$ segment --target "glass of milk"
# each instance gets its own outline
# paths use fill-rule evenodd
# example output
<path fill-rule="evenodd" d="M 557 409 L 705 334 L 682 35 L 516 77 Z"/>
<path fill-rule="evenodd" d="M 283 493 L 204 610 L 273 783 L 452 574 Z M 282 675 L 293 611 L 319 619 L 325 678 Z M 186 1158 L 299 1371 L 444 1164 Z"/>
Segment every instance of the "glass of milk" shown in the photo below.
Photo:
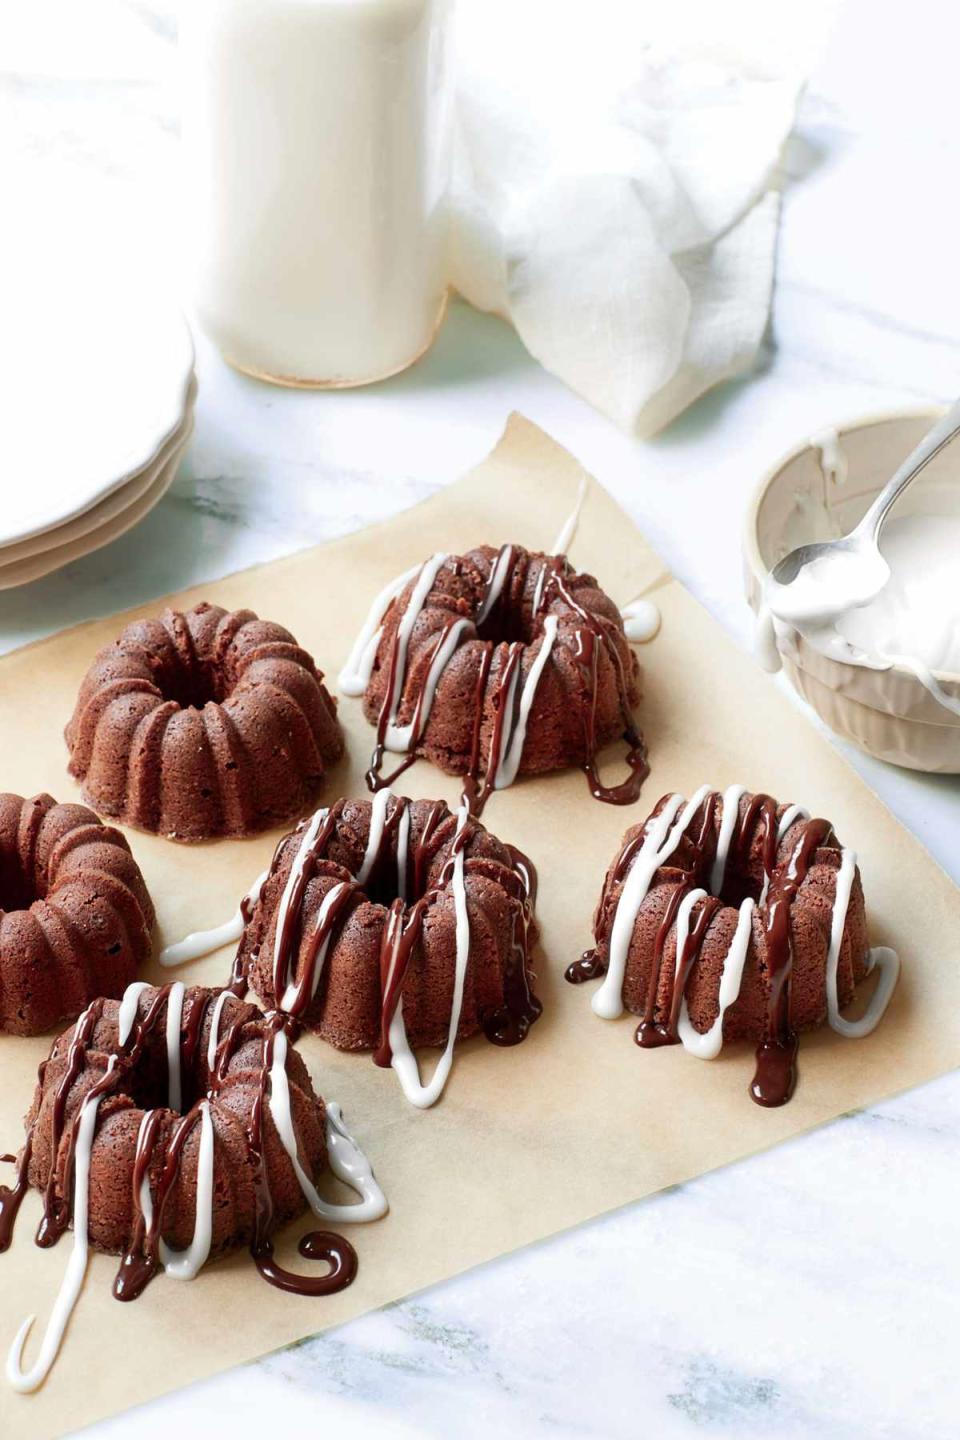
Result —
<path fill-rule="evenodd" d="M 446 306 L 445 230 L 450 118 L 446 49 L 447 0 L 192 0 L 182 8 L 181 45 L 184 67 L 184 139 L 195 306 L 199 321 L 231 365 L 261 378 L 294 386 L 338 387 L 370 383 L 401 371 L 429 349 Z"/>

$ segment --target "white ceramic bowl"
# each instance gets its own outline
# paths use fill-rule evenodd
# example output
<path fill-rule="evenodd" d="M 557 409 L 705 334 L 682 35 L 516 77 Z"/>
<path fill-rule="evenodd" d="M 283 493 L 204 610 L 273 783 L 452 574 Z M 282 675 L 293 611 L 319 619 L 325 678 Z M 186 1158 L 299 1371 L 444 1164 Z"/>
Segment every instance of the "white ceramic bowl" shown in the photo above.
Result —
<path fill-rule="evenodd" d="M 780 558 L 798 545 L 846 533 L 858 522 L 879 490 L 941 411 L 927 410 L 868 418 L 835 428 L 846 465 L 846 478 L 838 482 L 821 463 L 820 447 L 809 440 L 789 453 L 761 482 L 747 510 L 743 540 L 746 595 L 755 613 L 759 608 L 765 575 Z M 827 658 L 811 648 L 795 630 L 787 629 L 777 637 L 784 670 L 797 690 L 832 729 L 878 758 L 914 769 L 940 773 L 960 773 L 960 717 L 942 707 L 913 674 L 900 666 L 881 671 Z M 935 459 L 899 504 L 895 514 L 960 512 L 960 450 L 953 446 Z M 960 697 L 960 675 L 936 672 L 936 678 L 947 692 Z"/>

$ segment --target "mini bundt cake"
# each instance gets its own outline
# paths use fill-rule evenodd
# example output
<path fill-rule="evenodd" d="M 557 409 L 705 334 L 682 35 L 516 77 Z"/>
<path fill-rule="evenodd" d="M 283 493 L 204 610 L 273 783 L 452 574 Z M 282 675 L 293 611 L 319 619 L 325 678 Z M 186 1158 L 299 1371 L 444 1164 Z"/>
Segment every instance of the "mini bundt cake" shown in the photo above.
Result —
<path fill-rule="evenodd" d="M 372 801 L 342 801 L 314 816 L 281 842 L 239 947 L 238 966 L 266 1006 L 281 1008 L 341 1050 L 372 1050 L 378 1065 L 393 1065 L 408 1097 L 418 1104 L 434 1103 L 443 1086 L 420 1088 L 411 1046 L 445 1046 L 442 1075 L 448 1072 L 454 1043 L 483 1029 L 492 1042 L 508 1046 L 521 1040 L 542 1009 L 531 991 L 530 951 L 535 938 L 535 871 L 524 855 L 494 838 L 463 809 L 455 816 L 442 801 L 408 801 L 382 789 Z"/>
<path fill-rule="evenodd" d="M 0 793 L 0 1031 L 26 1035 L 40 1033 L 77 1014 L 97 995 L 119 996 L 151 952 L 154 909 L 142 875 L 125 838 L 82 805 L 60 804 L 44 793 L 30 799 Z"/>
<path fill-rule="evenodd" d="M 342 754 L 343 744 L 334 704 L 312 659 L 286 630 L 245 610 L 230 612 L 206 603 L 184 613 L 168 610 L 159 618 L 129 623 L 115 643 L 100 650 L 82 684 L 74 714 L 66 730 L 70 773 L 81 780 L 85 799 L 100 812 L 130 825 L 183 841 L 247 835 L 295 817 L 314 804 L 327 766 Z"/>
<path fill-rule="evenodd" d="M 54 1245 L 73 1220 L 76 1246 L 85 1260 L 87 1245 L 123 1256 L 113 1290 L 118 1299 L 133 1300 L 162 1268 L 181 1280 L 193 1278 L 208 1258 L 247 1244 L 264 1278 L 281 1288 L 318 1296 L 342 1288 L 354 1278 L 357 1256 L 347 1241 L 328 1232 L 315 1232 L 301 1241 L 301 1253 L 327 1262 L 328 1272 L 315 1277 L 283 1271 L 272 1258 L 271 1236 L 280 1225 L 310 1208 L 325 1218 L 374 1219 L 387 1207 L 366 1162 L 334 1114 L 326 1114 L 300 1055 L 289 1046 L 286 1017 L 268 1016 L 227 992 L 176 984 L 159 988 L 131 985 L 121 1001 L 96 999 L 55 1043 L 39 1075 L 18 1166 L 18 1187 L 0 1191 L 0 1250 L 9 1242 L 15 1212 L 27 1184 L 42 1192 L 44 1204 L 37 1244 Z M 332 1166 L 364 1199 L 356 1206 L 329 1205 L 318 1196 L 314 1183 L 328 1165 L 328 1141 Z M 29 1321 L 15 1343 L 7 1369 L 18 1389 L 35 1389 L 52 1363 L 52 1354 L 26 1374 L 18 1369 Z M 77 1297 L 68 1273 L 50 1325 L 54 1333 Z"/>
<path fill-rule="evenodd" d="M 566 977 L 574 983 L 605 976 L 592 1001 L 596 1014 L 615 1019 L 624 1007 L 641 1018 L 636 1041 L 646 1047 L 679 1042 L 703 1059 L 716 1057 L 725 1038 L 757 1041 L 758 1067 L 750 1092 L 759 1104 L 778 1105 L 788 1100 L 794 1087 L 797 1033 L 826 1022 L 845 1036 L 868 1035 L 883 1014 L 900 970 L 892 950 L 869 950 L 863 893 L 855 853 L 840 844 L 829 821 L 811 818 L 799 805 L 786 806 L 735 784 L 722 793 L 704 787 L 688 802 L 676 794 L 664 797 L 644 824 L 630 828 L 606 877 L 594 921 L 595 948 L 569 967 Z M 863 1019 L 851 1022 L 840 1015 L 858 984 L 877 967 L 879 982 Z"/>
<path fill-rule="evenodd" d="M 491 790 L 507 786 L 520 774 L 542 773 L 572 766 L 584 767 L 596 797 L 616 803 L 632 803 L 647 772 L 645 751 L 632 714 L 639 699 L 639 667 L 625 635 L 622 614 L 591 576 L 575 572 L 564 557 L 529 552 L 512 543 L 497 550 L 484 545 L 463 556 L 436 554 L 379 594 L 338 683 L 344 694 L 363 695 L 364 712 L 378 732 L 368 783 L 378 789 L 385 750 L 405 756 L 391 780 L 418 756 L 466 779 L 465 791 L 477 815 Z M 622 735 L 629 745 L 630 779 L 616 787 L 603 786 L 597 773 L 596 754 L 602 746 Z"/>

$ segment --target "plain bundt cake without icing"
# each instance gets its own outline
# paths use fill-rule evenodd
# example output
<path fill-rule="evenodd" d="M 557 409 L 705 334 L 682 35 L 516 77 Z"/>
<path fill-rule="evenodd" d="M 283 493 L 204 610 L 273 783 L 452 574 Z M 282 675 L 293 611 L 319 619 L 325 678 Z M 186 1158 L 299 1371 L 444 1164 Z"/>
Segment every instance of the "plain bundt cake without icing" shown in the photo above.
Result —
<path fill-rule="evenodd" d="M 492 1042 L 508 1046 L 521 1040 L 542 1009 L 531 991 L 530 951 L 535 938 L 535 871 L 524 855 L 493 837 L 463 809 L 455 816 L 442 801 L 408 801 L 382 789 L 372 801 L 342 801 L 318 813 L 281 842 L 241 942 L 236 963 L 266 1006 L 281 1008 L 340 1049 L 373 1051 L 377 1064 L 394 1066 L 408 1098 L 423 1106 L 439 1097 L 450 1067 L 454 1043 L 483 1029 Z M 419 1085 L 413 1046 L 445 1047 L 431 1085 Z"/>
<path fill-rule="evenodd" d="M 484 545 L 461 557 L 439 553 L 401 577 L 378 596 L 339 681 L 343 693 L 362 696 L 365 715 L 377 728 L 377 743 L 367 783 L 378 789 L 385 750 L 405 756 L 391 780 L 418 756 L 466 779 L 465 793 L 477 815 L 490 791 L 511 784 L 518 774 L 542 773 L 572 766 L 584 767 L 595 797 L 616 803 L 632 803 L 647 772 L 645 751 L 631 713 L 639 699 L 639 668 L 626 637 L 620 612 L 591 576 L 575 572 L 564 557 L 529 552 L 511 543 L 498 551 Z M 597 773 L 596 754 L 602 746 L 622 735 L 629 745 L 630 778 L 621 786 L 603 786 Z"/>
<path fill-rule="evenodd" d="M 40 1072 L 14 1188 L 0 1190 L 0 1250 L 7 1248 L 23 1191 L 30 1184 L 44 1196 L 37 1244 L 54 1245 L 72 1221 L 83 1270 L 88 1245 L 123 1256 L 113 1290 L 118 1299 L 133 1300 L 162 1268 L 180 1278 L 193 1278 L 208 1258 L 248 1243 L 260 1271 L 272 1284 L 307 1295 L 327 1294 L 351 1283 L 357 1258 L 348 1242 L 330 1232 L 314 1232 L 300 1241 L 301 1254 L 327 1262 L 327 1273 L 311 1277 L 282 1270 L 273 1259 L 271 1237 L 281 1224 L 309 1208 L 325 1219 L 367 1220 L 383 1214 L 387 1206 L 367 1163 L 344 1128 L 336 1106 L 325 1112 L 300 1055 L 289 1045 L 286 1017 L 266 1015 L 227 992 L 175 984 L 157 988 L 140 983 L 130 986 L 121 1001 L 96 999 L 56 1042 Z M 46 1345 L 31 1372 L 19 1369 L 29 1321 L 14 1344 L 7 1372 L 18 1389 L 36 1389 L 55 1358 Z M 362 1196 L 356 1205 L 332 1205 L 320 1199 L 314 1184 L 328 1164 Z M 54 1336 L 61 1331 L 79 1290 L 68 1273 L 49 1325 Z"/>
<path fill-rule="evenodd" d="M 646 1047 L 678 1042 L 703 1059 L 716 1057 L 724 1039 L 750 1039 L 758 1042 L 758 1066 L 750 1092 L 759 1104 L 778 1105 L 788 1100 L 794 1087 L 797 1032 L 827 1023 L 846 1036 L 868 1035 L 889 1003 L 899 970 L 896 954 L 883 948 L 869 950 L 863 893 L 855 853 L 840 844 L 829 822 L 735 784 L 722 793 L 703 787 L 687 802 L 679 794 L 665 796 L 644 824 L 630 828 L 605 880 L 594 921 L 595 949 L 569 967 L 566 977 L 574 983 L 605 976 L 592 1001 L 596 1014 L 615 1019 L 624 1007 L 641 1018 L 636 1041 Z M 863 1018 L 852 1022 L 840 1015 L 860 981 L 876 967 L 878 984 Z"/>
<path fill-rule="evenodd" d="M 96 995 L 118 996 L 150 955 L 154 910 L 143 877 L 125 838 L 82 805 L 60 804 L 44 793 L 30 799 L 0 793 L 0 1031 L 36 1035 L 77 1014 Z"/>
<path fill-rule="evenodd" d="M 169 609 L 160 618 L 132 622 L 115 642 L 99 652 L 85 678 L 66 735 L 70 754 L 69 771 L 83 782 L 84 798 L 101 813 L 139 828 L 184 841 L 250 834 L 297 816 L 314 803 L 327 766 L 342 754 L 343 742 L 332 700 L 312 659 L 287 630 L 246 610 L 230 612 L 204 603 L 183 614 Z"/>

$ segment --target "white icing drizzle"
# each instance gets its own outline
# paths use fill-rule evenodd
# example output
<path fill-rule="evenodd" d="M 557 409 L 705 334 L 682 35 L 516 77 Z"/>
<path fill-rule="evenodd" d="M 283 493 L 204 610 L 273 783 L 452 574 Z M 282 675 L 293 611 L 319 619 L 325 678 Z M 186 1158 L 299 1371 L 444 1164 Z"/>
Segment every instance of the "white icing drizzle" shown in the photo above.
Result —
<path fill-rule="evenodd" d="M 361 886 L 365 885 L 372 871 L 381 847 L 386 822 L 388 805 L 392 795 L 391 789 L 385 787 L 376 793 L 371 804 L 370 825 L 365 854 L 360 868 L 355 877 L 357 882 Z"/>
<path fill-rule="evenodd" d="M 704 784 L 685 805 L 682 795 L 673 794 L 652 822 L 621 890 L 612 928 L 608 969 L 602 984 L 592 998 L 593 1012 L 605 1019 L 617 1019 L 623 1011 L 622 993 L 628 952 L 635 921 L 657 869 L 667 861 L 678 845 L 693 815 L 710 792 L 710 787 Z"/>
<path fill-rule="evenodd" d="M 182 1012 L 185 990 L 183 983 L 178 981 L 171 984 L 167 1005 L 165 1034 L 168 1069 L 168 1104 L 170 1109 L 180 1112 L 182 1104 L 181 1058 L 181 1030 Z"/>
<path fill-rule="evenodd" d="M 791 827 L 799 820 L 806 821 L 810 819 L 810 811 L 797 804 L 793 804 L 787 807 L 778 824 L 777 843 L 781 843 Z"/>
<path fill-rule="evenodd" d="M 286 925 L 286 919 L 294 890 L 298 884 L 306 862 L 307 857 L 329 812 L 328 808 L 320 808 L 313 814 L 303 833 L 299 848 L 292 864 L 277 911 L 274 945 L 274 974 L 280 958 L 281 941 Z M 291 978 L 288 971 L 287 982 Z"/>
<path fill-rule="evenodd" d="M 210 1103 L 205 1099 L 200 1106 L 201 1128 L 196 1179 L 196 1199 L 194 1233 L 189 1247 L 181 1252 L 172 1248 L 160 1237 L 158 1255 L 166 1274 L 177 1280 L 193 1280 L 209 1257 L 212 1241 L 213 1217 L 214 1133 Z M 140 1206 L 147 1228 L 152 1224 L 153 1209 L 149 1175 L 145 1175 L 140 1190 Z M 150 1112 L 145 1111 L 138 1134 L 137 1151 L 140 1152 Z"/>
<path fill-rule="evenodd" d="M 514 547 L 508 544 L 502 547 L 493 566 L 486 593 L 476 615 L 475 622 L 478 627 L 483 623 L 495 606 L 502 592 L 510 568 L 514 553 Z"/>
<path fill-rule="evenodd" d="M 455 1042 L 459 1027 L 470 942 L 470 930 L 466 899 L 463 850 L 459 849 L 454 859 L 452 885 L 456 917 L 456 948 L 454 989 L 447 1044 L 427 1085 L 421 1083 L 417 1062 L 409 1045 L 402 1013 L 402 995 L 398 1001 L 389 1030 L 389 1041 L 392 1057 L 391 1062 L 407 1100 L 419 1108 L 429 1108 L 440 1098 L 451 1070 Z M 457 836 L 461 833 L 469 814 L 468 808 L 464 803 L 458 811 Z M 385 990 L 392 977 L 388 975 Z"/>
<path fill-rule="evenodd" d="M 309 1000 L 313 999 L 319 986 L 333 932 L 328 930 L 322 941 L 313 964 Z M 316 915 L 315 926 L 318 930 L 323 928 L 330 910 L 336 905 L 339 895 L 348 887 L 347 882 L 338 882 L 324 895 Z M 301 992 L 304 977 L 299 981 L 293 978 L 292 973 L 288 971 L 287 984 L 280 1002 L 279 1008 L 287 1013 L 297 1013 L 300 1008 L 297 1003 Z M 295 963 L 295 957 L 291 955 L 291 964 Z M 280 922 L 278 918 L 278 935 Z"/>
<path fill-rule="evenodd" d="M 208 1071 L 212 1072 L 215 1062 L 220 1036 L 220 1028 L 223 1010 L 228 999 L 232 997 L 229 990 L 223 990 L 218 996 L 213 1011 L 207 1049 L 207 1065 Z"/>
<path fill-rule="evenodd" d="M 573 510 L 566 520 L 557 536 L 549 553 L 555 556 L 566 554 L 572 542 L 577 530 L 587 492 L 588 483 L 586 473 L 582 472 L 579 484 L 577 499 Z"/>
<path fill-rule="evenodd" d="M 326 1135 L 330 1167 L 336 1177 L 345 1183 L 360 1197 L 358 1203 L 336 1204 L 323 1200 L 300 1161 L 293 1121 L 288 1077 L 286 1068 L 288 1049 L 287 1036 L 280 1030 L 274 1037 L 268 1100 L 270 1114 L 308 1205 L 317 1217 L 338 1223 L 374 1221 L 387 1213 L 388 1203 L 374 1175 L 368 1159 L 347 1130 L 339 1106 L 331 1102 L 326 1103 Z"/>
<path fill-rule="evenodd" d="M 710 883 L 712 893 L 718 897 L 723 886 L 732 838 L 739 816 L 739 803 L 746 790 L 746 786 L 733 784 L 722 793 L 722 815 L 715 856 L 711 872 Z"/>
<path fill-rule="evenodd" d="M 782 661 L 777 642 L 776 622 L 766 605 L 761 605 L 757 613 L 754 635 L 754 654 L 762 669 L 772 674 L 779 672 L 782 667 Z"/>
<path fill-rule="evenodd" d="M 810 439 L 810 447 L 819 451 L 821 473 L 828 489 L 844 485 L 847 479 L 848 471 L 847 458 L 842 448 L 839 433 L 833 428 L 828 428 Z"/>
<path fill-rule="evenodd" d="M 244 898 L 233 917 L 219 926 L 204 931 L 192 932 L 183 939 L 162 949 L 157 961 L 163 967 L 174 967 L 200 958 L 231 942 L 236 942 L 242 937 L 244 929 L 244 906 L 257 904 L 270 871 L 264 871 L 257 879 Z"/>
<path fill-rule="evenodd" d="M 778 848 L 782 842 L 792 825 L 797 821 L 801 819 L 805 821 L 810 819 L 810 812 L 798 804 L 789 805 L 778 823 L 776 839 Z M 759 902 L 762 906 L 766 901 L 771 879 L 771 874 L 765 872 Z"/>
<path fill-rule="evenodd" d="M 377 598 L 371 611 L 382 616 L 384 595 L 388 601 L 400 594 L 414 574 L 417 578 L 398 626 L 395 639 L 396 653 L 390 691 L 385 699 L 386 721 L 383 738 L 384 749 L 392 752 L 407 754 L 414 748 L 429 717 L 439 680 L 450 659 L 465 637 L 475 634 L 475 625 L 467 618 L 455 621 L 443 638 L 430 664 L 413 718 L 408 724 L 401 726 L 397 722 L 407 671 L 409 644 L 415 625 L 440 570 L 449 556 L 439 551 L 420 566 L 403 576 Z M 344 694 L 363 694 L 369 679 L 382 632 L 382 626 L 373 633 L 369 619 L 340 678 L 340 687 Z"/>
<path fill-rule="evenodd" d="M 6 1363 L 6 1377 L 12 1388 L 21 1393 L 30 1393 L 38 1389 L 48 1374 L 59 1352 L 65 1331 L 82 1289 L 88 1262 L 89 1173 L 97 1113 L 102 1093 L 85 1097 L 80 1109 L 74 1155 L 73 1246 L 57 1297 L 54 1303 L 37 1359 L 27 1372 L 21 1366 L 24 1346 L 36 1316 L 32 1315 L 25 1320 L 11 1346 Z M 117 1063 L 117 1056 L 110 1055 L 106 1072 L 111 1074 Z"/>
<path fill-rule="evenodd" d="M 400 899 L 407 901 L 407 875 L 409 856 L 409 843 L 411 822 L 409 804 L 407 800 L 401 800 L 402 810 L 398 826 L 397 851 L 398 893 Z"/>
<path fill-rule="evenodd" d="M 420 567 L 419 574 L 399 623 L 395 637 L 396 657 L 393 669 L 392 687 L 386 698 L 387 726 L 387 741 L 391 731 L 396 729 L 395 723 L 406 676 L 409 643 L 414 627 L 439 572 L 448 556 L 442 552 L 437 552 Z"/>
<path fill-rule="evenodd" d="M 414 748 L 429 718 L 439 681 L 447 665 L 464 638 L 475 635 L 475 628 L 472 620 L 460 619 L 451 626 L 433 657 L 416 706 L 414 716 L 407 725 L 396 724 L 396 714 L 403 688 L 406 672 L 405 657 L 402 670 L 398 660 L 396 672 L 398 679 L 394 689 L 395 698 L 391 706 L 391 716 L 384 730 L 384 749 L 397 753 L 407 754 Z"/>
<path fill-rule="evenodd" d="M 532 604 L 532 614 L 539 615 L 542 606 L 543 596 L 547 578 L 551 572 L 550 567 L 547 563 L 542 563 L 540 569 L 535 586 Z"/>
<path fill-rule="evenodd" d="M 685 995 L 682 999 L 678 1020 L 678 1036 L 685 1050 L 701 1059 L 714 1059 L 719 1055 L 723 1042 L 723 1022 L 726 1011 L 739 995 L 752 932 L 752 920 L 755 906 L 751 898 L 746 898 L 739 908 L 737 927 L 725 960 L 718 993 L 718 1013 L 709 1030 L 702 1034 L 696 1031 L 690 1020 Z M 678 928 L 678 945 L 680 940 Z"/>
<path fill-rule="evenodd" d="M 540 649 L 529 670 L 521 695 L 516 720 L 508 736 L 504 732 L 500 754 L 492 758 L 493 784 L 495 789 L 502 789 L 512 784 L 516 778 L 521 761 L 529 717 L 535 698 L 540 679 L 554 645 L 558 631 L 558 616 L 550 614 L 545 619 Z M 519 664 L 511 681 L 510 691 L 505 701 L 507 716 L 514 714 L 514 698 L 520 672 Z"/>
<path fill-rule="evenodd" d="M 118 1030 L 118 1043 L 122 1048 L 126 1045 L 132 1032 L 133 1026 L 137 1018 L 139 998 L 143 992 L 151 988 L 147 982 L 133 982 L 126 989 L 121 1000 L 117 1018 Z M 82 1015 L 78 1025 L 83 1021 Z"/>
<path fill-rule="evenodd" d="M 862 1038 L 873 1031 L 886 1010 L 899 977 L 900 963 L 897 953 L 887 947 L 878 947 L 870 952 L 869 972 L 876 968 L 881 972 L 874 992 L 863 1016 L 857 1021 L 848 1021 L 840 1015 L 838 995 L 838 966 L 849 903 L 856 873 L 857 857 L 853 850 L 842 848 L 840 868 L 837 873 L 835 898 L 831 926 L 831 936 L 826 969 L 827 1022 L 837 1033 L 848 1038 Z"/>
<path fill-rule="evenodd" d="M 911 672 L 941 706 L 956 715 L 960 715 L 960 697 L 952 696 L 941 687 L 929 666 L 914 656 L 878 651 L 876 658 L 883 667 L 899 666 Z"/>
<path fill-rule="evenodd" d="M 338 679 L 338 687 L 343 695 L 356 697 L 362 696 L 370 680 L 382 632 L 382 621 L 389 606 L 400 594 L 413 577 L 422 569 L 419 563 L 403 573 L 382 589 L 372 603 L 370 610 Z"/>
<path fill-rule="evenodd" d="M 661 626 L 661 612 L 654 602 L 641 598 L 624 607 L 622 611 L 622 617 L 626 638 L 635 643 L 646 643 L 654 639 Z"/>

